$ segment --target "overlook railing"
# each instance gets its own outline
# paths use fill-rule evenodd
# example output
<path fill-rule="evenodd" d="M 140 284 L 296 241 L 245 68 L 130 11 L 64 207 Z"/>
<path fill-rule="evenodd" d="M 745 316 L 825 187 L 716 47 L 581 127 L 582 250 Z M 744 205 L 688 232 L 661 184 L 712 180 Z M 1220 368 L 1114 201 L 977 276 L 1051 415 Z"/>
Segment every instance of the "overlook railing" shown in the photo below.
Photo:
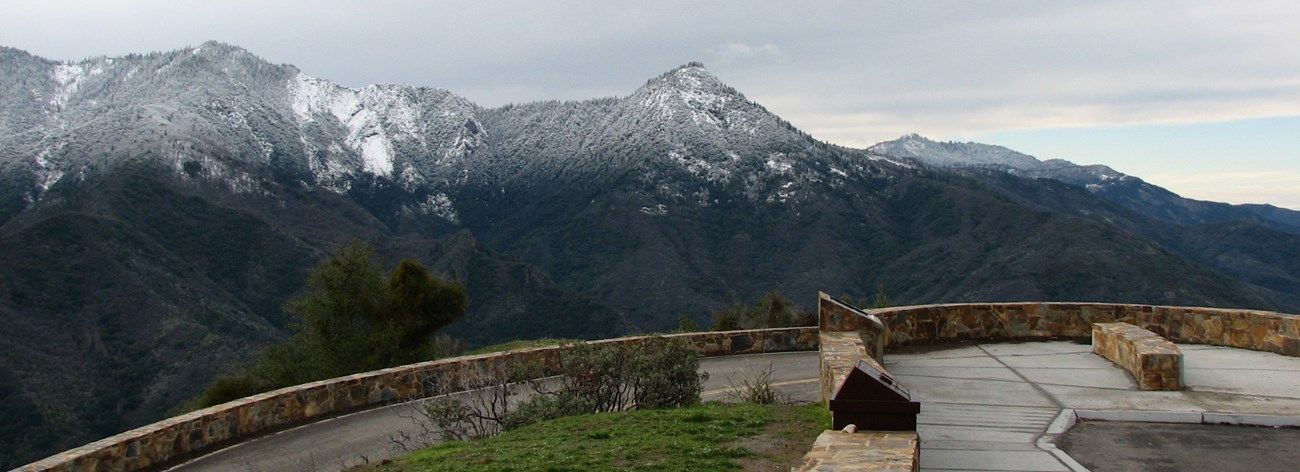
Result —
<path fill-rule="evenodd" d="M 1093 323 L 1122 321 L 1148 329 L 1176 342 L 1225 346 L 1300 356 L 1300 317 L 1268 311 L 1096 303 L 1060 303 L 1054 302 L 943 304 L 876 309 L 858 312 L 822 293 L 819 303 L 819 327 L 675 334 L 664 337 L 687 340 L 706 356 L 728 355 L 817 349 L 819 331 L 859 333 L 868 354 L 878 358 L 889 348 L 910 344 L 956 340 L 986 341 L 1063 338 L 1088 339 Z M 160 468 L 264 434 L 334 416 L 395 403 L 401 399 L 422 398 L 438 386 L 458 382 L 462 373 L 485 369 L 490 363 L 526 360 L 554 366 L 562 347 L 555 346 L 447 359 L 386 369 L 289 387 L 170 418 L 64 452 L 17 469 L 21 471 L 144 470 Z M 595 341 L 599 343 L 635 343 L 644 336 Z"/>
<path fill-rule="evenodd" d="M 838 391 L 859 358 L 866 358 L 882 364 L 889 349 L 914 344 L 958 341 L 983 342 L 1061 338 L 1086 339 L 1093 335 L 1093 324 L 1121 322 L 1142 327 L 1177 342 L 1215 345 L 1266 351 L 1300 357 L 1300 316 L 1253 310 L 1248 310 L 1093 303 L 990 303 L 911 306 L 868 310 L 860 310 L 822 293 L 819 298 L 819 322 L 821 333 L 821 397 L 825 402 Z M 871 431 L 848 434 L 831 430 L 821 433 L 799 471 L 871 468 L 875 470 L 918 470 L 920 462 L 920 438 L 915 432 Z"/>
<path fill-rule="evenodd" d="M 1174 342 L 1213 345 L 1272 352 L 1300 358 L 1300 316 L 1259 310 L 1096 303 L 1071 303 L 1049 302 L 948 304 L 911 306 L 862 310 L 879 321 L 880 327 L 867 317 L 853 313 L 831 297 L 823 293 L 819 303 L 820 330 L 859 332 L 868 346 L 878 344 L 882 349 L 919 343 L 964 340 L 985 341 L 1062 338 L 1089 339 L 1093 323 L 1126 322 L 1154 332 Z"/>
<path fill-rule="evenodd" d="M 486 371 L 491 364 L 522 361 L 553 368 L 565 346 L 551 346 L 437 360 L 363 373 L 283 388 L 170 418 L 73 449 L 17 469 L 22 472 L 127 471 L 160 469 L 265 434 L 347 413 L 379 407 L 405 400 L 422 398 L 448 389 L 438 387 L 463 385 L 461 379 L 474 372 Z M 818 349 L 817 327 L 773 329 L 671 334 L 662 337 L 687 341 L 704 356 L 715 356 Z M 647 335 L 596 341 L 591 344 L 630 344 L 645 340 Z"/>

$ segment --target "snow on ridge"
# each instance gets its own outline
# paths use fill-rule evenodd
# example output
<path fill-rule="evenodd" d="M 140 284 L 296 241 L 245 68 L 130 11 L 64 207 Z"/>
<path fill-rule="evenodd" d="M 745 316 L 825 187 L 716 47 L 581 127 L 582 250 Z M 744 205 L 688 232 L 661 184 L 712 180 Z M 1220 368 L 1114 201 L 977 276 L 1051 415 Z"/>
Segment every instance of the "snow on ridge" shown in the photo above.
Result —
<path fill-rule="evenodd" d="M 48 156 L 52 150 L 48 147 L 36 155 L 35 162 L 38 168 L 36 172 L 37 184 L 40 188 L 39 194 L 43 195 L 49 188 L 62 179 L 65 173 L 58 169 L 52 169 L 49 164 Z"/>
<path fill-rule="evenodd" d="M 377 175 L 390 175 L 393 169 L 393 158 L 391 146 L 387 138 L 380 135 L 373 135 L 362 139 L 359 146 L 363 162 L 363 169 Z"/>
<path fill-rule="evenodd" d="M 385 176 L 391 175 L 394 168 L 394 158 L 393 147 L 386 122 L 400 132 L 409 136 L 417 136 L 419 113 L 411 102 L 401 94 L 402 87 L 385 87 L 372 85 L 359 89 L 347 88 L 325 80 L 299 73 L 288 85 L 293 111 L 301 123 L 305 124 L 313 121 L 323 114 L 331 116 L 347 129 L 346 144 L 361 157 L 362 170 Z"/>
<path fill-rule="evenodd" d="M 85 79 L 103 72 L 103 66 L 99 65 L 89 70 L 82 64 L 68 64 L 60 63 L 54 65 L 52 73 L 54 80 L 58 83 L 58 88 L 50 100 L 50 104 L 56 107 L 61 108 L 65 106 L 72 95 L 76 93 Z"/>
<path fill-rule="evenodd" d="M 876 161 L 881 161 L 885 162 L 901 167 L 909 169 L 913 169 L 916 167 L 909 163 L 890 158 L 888 155 L 876 154 L 872 154 L 867 156 L 869 160 Z"/>
<path fill-rule="evenodd" d="M 794 166 L 789 162 L 784 153 L 777 152 L 770 155 L 765 163 L 769 169 L 778 173 L 788 173 Z"/>
<path fill-rule="evenodd" d="M 316 113 L 327 112 L 341 122 L 345 122 L 360 105 L 356 91 L 346 88 L 325 80 L 299 73 L 289 84 L 289 89 L 293 110 L 301 122 L 314 122 Z"/>
<path fill-rule="evenodd" d="M 725 86 L 698 63 L 692 63 L 673 70 L 651 81 L 637 93 L 642 107 L 657 110 L 661 118 L 671 119 L 679 112 L 688 112 L 692 122 L 696 125 L 710 124 L 716 126 L 724 125 L 725 120 L 722 115 L 714 113 L 727 109 L 735 97 L 723 92 Z"/>
<path fill-rule="evenodd" d="M 943 167 L 950 167 L 999 165 L 1029 171 L 1038 170 L 1044 167 L 1044 163 L 1035 157 L 1000 146 L 976 143 L 936 142 L 914 133 L 910 133 L 893 141 L 881 142 L 867 149 L 880 154 L 913 158 L 927 164 Z"/>
<path fill-rule="evenodd" d="M 419 205 L 420 210 L 425 214 L 433 214 L 438 216 L 453 224 L 460 224 L 459 216 L 452 202 L 445 193 L 438 193 L 433 195 L 429 195 L 426 200 Z"/>

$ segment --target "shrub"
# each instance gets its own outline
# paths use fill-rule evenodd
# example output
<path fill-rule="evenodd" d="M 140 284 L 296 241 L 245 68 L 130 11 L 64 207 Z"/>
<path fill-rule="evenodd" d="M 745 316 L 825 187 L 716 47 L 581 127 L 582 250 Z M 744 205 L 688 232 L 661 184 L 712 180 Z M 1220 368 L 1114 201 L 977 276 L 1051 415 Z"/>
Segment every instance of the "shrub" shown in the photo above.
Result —
<path fill-rule="evenodd" d="M 531 363 L 493 363 L 483 369 L 468 368 L 457 375 L 460 381 L 443 383 L 444 395 L 427 401 L 412 420 L 424 425 L 425 434 L 414 437 L 390 438 L 404 449 L 429 443 L 429 438 L 435 434 L 445 440 L 470 439 L 488 436 L 544 420 L 587 413 L 686 406 L 697 403 L 707 374 L 698 373 L 698 354 L 686 343 L 662 338 L 652 338 L 629 345 L 577 344 L 560 354 L 557 380 L 535 380 L 543 375 L 541 366 Z M 452 394 L 463 390 L 476 390 L 467 394 Z"/>
<path fill-rule="evenodd" d="M 219 404 L 259 393 L 265 390 L 261 383 L 247 375 L 228 375 L 220 377 L 212 383 L 194 403 L 195 409 Z"/>
<path fill-rule="evenodd" d="M 776 392 L 772 384 L 773 367 L 770 362 L 766 368 L 758 370 L 751 376 L 742 376 L 738 383 L 728 375 L 728 381 L 729 389 L 726 395 L 738 403 L 771 404 L 788 401 L 788 396 Z"/>
<path fill-rule="evenodd" d="M 815 313 L 801 309 L 778 290 L 772 290 L 752 305 L 737 301 L 713 311 L 712 316 L 714 322 L 711 329 L 715 331 L 790 327 L 815 325 L 817 322 Z"/>

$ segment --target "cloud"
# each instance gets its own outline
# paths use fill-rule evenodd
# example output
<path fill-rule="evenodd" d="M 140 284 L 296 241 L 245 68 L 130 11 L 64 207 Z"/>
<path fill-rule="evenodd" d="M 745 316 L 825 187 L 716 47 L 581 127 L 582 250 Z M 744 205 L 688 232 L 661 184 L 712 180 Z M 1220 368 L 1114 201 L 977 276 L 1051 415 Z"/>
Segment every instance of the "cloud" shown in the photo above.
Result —
<path fill-rule="evenodd" d="M 354 87 L 377 82 L 444 87 L 486 106 L 551 99 L 576 99 L 629 94 L 648 79 L 686 62 L 703 59 L 717 77 L 819 139 L 861 147 L 914 130 L 933 137 L 988 135 L 1013 130 L 1206 122 L 1300 115 L 1300 27 L 1300 1 L 1258 0 L 1246 7 L 1230 2 L 1186 2 L 1182 0 L 1102 0 L 1078 2 L 936 0 L 929 2 L 864 1 L 672 0 L 634 3 L 587 0 L 465 2 L 409 0 L 358 2 L 347 0 L 290 1 L 230 0 L 223 2 L 124 0 L 117 2 L 58 0 L 7 0 L 0 21 L 0 43 L 57 60 L 170 50 L 212 39 L 239 45 L 272 61 L 292 63 L 310 74 Z M 1045 155 L 1066 154 L 1068 148 L 1043 148 Z"/>
<path fill-rule="evenodd" d="M 775 45 L 771 43 L 765 43 L 761 45 L 754 46 L 741 42 L 728 42 L 718 47 L 710 48 L 706 51 L 724 63 L 731 63 L 743 60 L 748 60 L 761 57 L 768 57 L 781 58 L 783 55 L 780 49 Z"/>

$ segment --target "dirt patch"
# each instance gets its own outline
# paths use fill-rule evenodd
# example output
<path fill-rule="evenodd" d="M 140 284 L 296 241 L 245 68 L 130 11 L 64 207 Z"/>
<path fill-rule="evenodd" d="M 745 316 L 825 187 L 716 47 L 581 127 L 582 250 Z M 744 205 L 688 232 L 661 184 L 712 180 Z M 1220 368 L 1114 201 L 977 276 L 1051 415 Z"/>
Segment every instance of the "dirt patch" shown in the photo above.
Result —
<path fill-rule="evenodd" d="M 759 434 L 734 441 L 726 446 L 743 448 L 752 452 L 755 456 L 738 459 L 737 463 L 746 471 L 789 471 L 791 467 L 799 465 L 819 434 L 830 426 L 828 416 L 824 417 L 815 410 L 821 406 L 804 403 L 774 406 L 774 420 Z"/>

